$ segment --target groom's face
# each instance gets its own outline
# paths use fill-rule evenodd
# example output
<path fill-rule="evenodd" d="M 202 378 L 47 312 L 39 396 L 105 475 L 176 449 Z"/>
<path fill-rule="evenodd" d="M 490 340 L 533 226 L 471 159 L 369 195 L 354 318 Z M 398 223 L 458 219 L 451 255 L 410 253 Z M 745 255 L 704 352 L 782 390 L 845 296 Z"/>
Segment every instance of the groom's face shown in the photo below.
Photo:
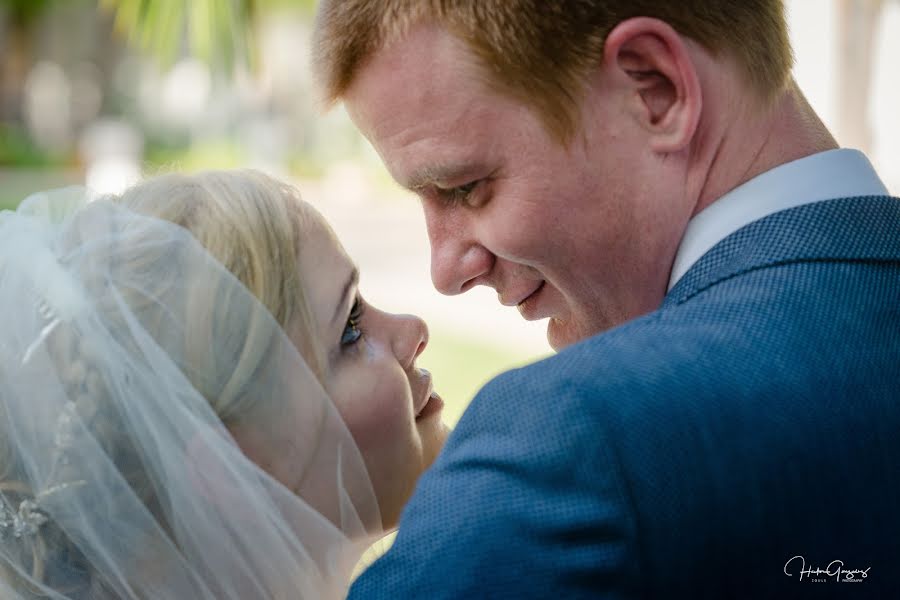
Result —
<path fill-rule="evenodd" d="M 558 349 L 656 308 L 664 295 L 670 262 L 660 257 L 673 252 L 678 240 L 657 238 L 663 213 L 656 211 L 654 186 L 664 185 L 648 174 L 642 131 L 621 115 L 624 99 L 593 84 L 581 104 L 580 129 L 566 146 L 553 137 L 532 109 L 489 88 L 466 48 L 454 37 L 432 26 L 418 26 L 404 39 L 378 52 L 363 68 L 344 97 L 352 119 L 378 151 L 395 180 L 420 196 L 431 245 L 431 274 L 436 289 L 451 296 L 481 284 L 494 288 L 502 305 L 515 306 L 526 320 L 548 319 L 547 337 L 552 347 Z"/>

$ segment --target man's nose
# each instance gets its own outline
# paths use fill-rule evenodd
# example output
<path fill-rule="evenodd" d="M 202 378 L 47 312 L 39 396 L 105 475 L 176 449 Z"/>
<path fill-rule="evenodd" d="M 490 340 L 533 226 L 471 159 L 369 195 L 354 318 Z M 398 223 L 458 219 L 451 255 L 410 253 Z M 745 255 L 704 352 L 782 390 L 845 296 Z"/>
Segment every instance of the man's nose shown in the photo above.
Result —
<path fill-rule="evenodd" d="M 434 286 L 440 293 L 447 295 L 457 295 L 467 291 L 476 285 L 487 283 L 485 276 L 490 272 L 493 264 L 493 255 L 471 235 L 464 219 L 452 218 L 439 218 L 439 215 L 426 209 L 426 222 L 431 249 L 431 275 Z"/>

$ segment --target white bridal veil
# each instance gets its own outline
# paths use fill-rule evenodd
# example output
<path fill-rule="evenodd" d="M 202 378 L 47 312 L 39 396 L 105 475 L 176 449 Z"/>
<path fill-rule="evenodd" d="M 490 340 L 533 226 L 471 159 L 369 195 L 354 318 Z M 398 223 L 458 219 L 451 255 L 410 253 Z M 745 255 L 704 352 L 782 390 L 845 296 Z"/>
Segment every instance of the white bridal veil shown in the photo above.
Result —
<path fill-rule="evenodd" d="M 343 596 L 355 561 L 381 525 L 376 502 L 360 452 L 317 378 L 267 310 L 184 230 L 170 223 L 136 214 L 105 200 L 87 204 L 82 192 L 70 190 L 29 198 L 17 212 L 0 212 L 0 597 L 7 599 L 188 599 L 327 598 Z M 300 474 L 295 489 L 288 489 L 246 458 L 228 431 L 234 424 L 261 434 L 287 422 L 297 426 L 284 452 Z"/>

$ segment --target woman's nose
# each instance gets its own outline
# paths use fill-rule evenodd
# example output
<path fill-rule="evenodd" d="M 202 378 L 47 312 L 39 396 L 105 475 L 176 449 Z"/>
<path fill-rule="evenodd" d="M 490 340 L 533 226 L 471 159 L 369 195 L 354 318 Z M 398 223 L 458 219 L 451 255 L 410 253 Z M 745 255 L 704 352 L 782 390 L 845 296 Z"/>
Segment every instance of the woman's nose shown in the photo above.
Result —
<path fill-rule="evenodd" d="M 411 315 L 395 315 L 392 317 L 396 320 L 395 331 L 392 345 L 393 351 L 397 359 L 404 368 L 408 370 L 412 368 L 416 358 L 423 352 L 427 345 L 429 334 L 427 326 L 423 320 L 417 316 Z"/>

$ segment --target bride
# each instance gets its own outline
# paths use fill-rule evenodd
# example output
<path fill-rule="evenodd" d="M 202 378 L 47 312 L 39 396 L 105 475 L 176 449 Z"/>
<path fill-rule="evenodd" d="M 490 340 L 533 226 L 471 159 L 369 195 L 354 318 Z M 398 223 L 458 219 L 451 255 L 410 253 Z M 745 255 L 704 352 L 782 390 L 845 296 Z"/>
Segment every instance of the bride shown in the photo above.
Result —
<path fill-rule="evenodd" d="M 295 189 L 254 171 L 158 176 L 116 197 L 91 202 L 72 189 L 33 196 L 17 211 L 0 214 L 0 502 L 0 597 L 15 599 L 168 599 L 331 598 L 344 596 L 354 564 L 368 544 L 393 527 L 420 474 L 434 459 L 448 434 L 440 418 L 441 400 L 432 390 L 429 374 L 414 365 L 427 342 L 427 329 L 419 318 L 387 314 L 366 303 L 357 290 L 358 273 L 321 216 L 300 200 Z"/>

